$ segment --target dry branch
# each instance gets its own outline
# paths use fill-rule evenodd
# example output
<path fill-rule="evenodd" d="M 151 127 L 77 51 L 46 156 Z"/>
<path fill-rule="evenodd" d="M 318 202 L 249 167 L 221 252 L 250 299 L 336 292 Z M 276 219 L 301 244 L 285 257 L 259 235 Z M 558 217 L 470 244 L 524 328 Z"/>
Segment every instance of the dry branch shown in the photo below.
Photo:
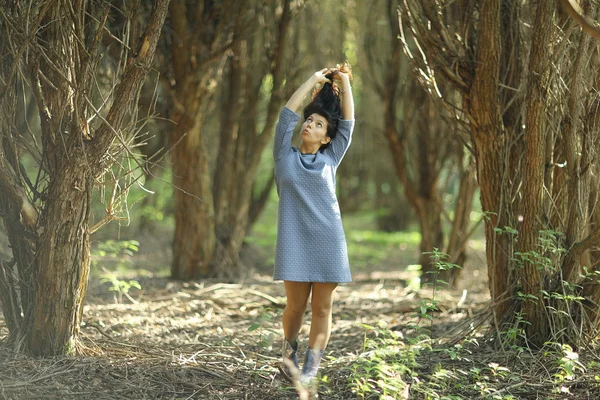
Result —
<path fill-rule="evenodd" d="M 597 26 L 597 22 L 590 18 L 584 15 L 584 11 L 582 9 L 575 0 L 559 0 L 561 6 L 566 13 L 580 25 L 583 31 L 595 38 L 600 40 L 600 30 Z"/>

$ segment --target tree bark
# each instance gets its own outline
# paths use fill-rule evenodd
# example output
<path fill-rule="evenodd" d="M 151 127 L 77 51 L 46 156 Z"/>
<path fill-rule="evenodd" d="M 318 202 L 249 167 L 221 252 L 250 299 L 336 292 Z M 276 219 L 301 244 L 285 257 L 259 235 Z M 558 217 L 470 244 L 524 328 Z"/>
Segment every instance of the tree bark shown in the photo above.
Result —
<path fill-rule="evenodd" d="M 587 64 L 588 54 L 589 36 L 581 34 L 573 68 L 568 105 L 568 111 L 563 133 L 568 174 L 568 193 L 569 201 L 567 207 L 566 248 L 569 249 L 583 238 L 584 234 L 582 227 L 588 225 L 588 213 L 589 189 L 592 169 L 586 167 L 591 161 L 594 152 L 590 137 L 580 125 L 583 107 L 580 101 L 583 73 Z M 563 263 L 563 279 L 568 282 L 573 282 L 581 272 L 580 257 L 572 257 L 574 253 L 567 253 Z"/>
<path fill-rule="evenodd" d="M 519 231 L 519 249 L 520 253 L 539 252 L 539 235 L 544 226 L 541 217 L 544 213 L 543 190 L 545 173 L 546 139 L 547 132 L 545 110 L 545 99 L 549 90 L 550 64 L 548 46 L 552 43 L 554 26 L 553 17 L 556 6 L 555 1 L 539 2 L 536 15 L 529 67 L 529 81 L 526 100 L 527 114 L 526 120 L 527 124 L 524 169 L 527 173 L 524 178 L 520 216 L 523 218 Z M 524 259 L 519 275 L 521 282 L 521 290 L 525 296 L 521 309 L 529 323 L 526 329 L 529 341 L 541 347 L 548 338 L 548 321 L 542 294 L 545 273 L 538 264 Z"/>
<path fill-rule="evenodd" d="M 49 189 L 43 224 L 44 229 L 37 246 L 38 258 L 34 266 L 34 305 L 27 337 L 29 351 L 36 355 L 70 354 L 76 350 L 77 341 L 83 310 L 83 302 L 87 287 L 90 263 L 90 244 L 89 223 L 92 183 L 89 171 L 84 168 L 76 168 L 64 166 Z M 71 153 L 73 159 L 84 159 L 84 153 L 77 154 Z"/>
<path fill-rule="evenodd" d="M 494 317 L 497 328 L 509 314 L 510 304 L 507 300 L 509 296 L 509 284 L 510 280 L 509 259 L 512 252 L 512 239 L 507 235 L 498 235 L 495 228 L 509 226 L 511 218 L 510 202 L 503 190 L 506 171 L 504 161 L 504 153 L 506 146 L 506 139 L 501 117 L 499 101 L 497 97 L 500 68 L 501 47 L 500 0 L 491 0 L 483 3 L 480 10 L 480 28 L 478 33 L 475 74 L 470 91 L 465 99 L 466 107 L 473 120 L 471 124 L 471 136 L 476 158 L 478 180 L 483 211 L 487 214 L 485 222 L 486 252 L 490 292 L 494 306 Z"/>
<path fill-rule="evenodd" d="M 175 214 L 175 229 L 173 243 L 173 257 L 171 275 L 173 279 L 187 280 L 214 275 L 212 267 L 216 243 L 213 197 L 212 198 L 208 152 L 200 131 L 200 124 L 195 120 L 200 118 L 198 109 L 199 105 L 189 98 L 184 102 L 186 113 L 176 114 L 173 119 L 177 124 L 171 132 L 173 145 L 172 162 Z"/>
<path fill-rule="evenodd" d="M 448 238 L 448 244 L 445 251 L 450 257 L 451 262 L 463 267 L 467 256 L 466 249 L 469 236 L 470 219 L 473 200 L 477 186 L 475 169 L 475 165 L 473 161 L 469 160 L 465 168 L 461 166 L 459 173 L 460 182 L 454 210 L 454 217 L 450 234 Z M 462 274 L 462 269 L 456 269 L 450 277 L 450 285 L 455 288 Z M 459 151 L 457 159 L 458 163 L 463 163 L 463 151 Z"/>

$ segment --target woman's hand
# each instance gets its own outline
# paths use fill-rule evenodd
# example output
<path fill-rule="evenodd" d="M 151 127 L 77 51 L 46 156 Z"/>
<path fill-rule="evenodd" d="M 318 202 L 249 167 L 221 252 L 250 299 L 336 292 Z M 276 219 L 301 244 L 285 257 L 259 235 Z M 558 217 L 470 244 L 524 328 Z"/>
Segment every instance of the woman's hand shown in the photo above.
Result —
<path fill-rule="evenodd" d="M 321 69 L 323 70 L 318 71 L 313 74 L 312 78 L 315 84 L 333 83 L 332 82 L 332 81 L 326 77 L 326 74 L 329 73 L 330 69 L 326 68 Z"/>
<path fill-rule="evenodd" d="M 332 74 L 332 76 L 333 80 L 338 81 L 338 85 L 339 84 L 341 83 L 342 88 L 343 87 L 347 84 L 349 84 L 350 80 L 349 74 L 337 69 L 331 69 L 326 73 L 328 74 Z"/>
<path fill-rule="evenodd" d="M 329 83 L 333 82 L 324 75 L 330 70 L 328 68 L 324 68 L 321 70 L 316 72 L 296 90 L 292 96 L 286 104 L 286 107 L 295 112 L 297 112 L 301 107 L 304 99 L 313 89 L 316 85 L 320 84 Z"/>

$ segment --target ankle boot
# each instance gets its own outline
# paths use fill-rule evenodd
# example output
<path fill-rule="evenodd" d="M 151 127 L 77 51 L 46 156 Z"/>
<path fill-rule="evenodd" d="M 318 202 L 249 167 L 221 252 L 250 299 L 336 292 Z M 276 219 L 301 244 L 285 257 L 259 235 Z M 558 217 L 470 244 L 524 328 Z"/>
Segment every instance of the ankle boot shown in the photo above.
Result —
<path fill-rule="evenodd" d="M 307 349 L 305 360 L 302 371 L 302 374 L 300 378 L 300 382 L 304 384 L 308 384 L 315 379 L 317 375 L 320 362 L 322 357 L 324 353 L 324 350 L 316 349 L 311 349 Z"/>
<path fill-rule="evenodd" d="M 299 374 L 299 366 L 297 354 L 298 347 L 298 343 L 296 339 L 291 343 L 287 340 L 285 338 L 283 342 L 282 357 L 282 361 L 281 365 L 279 369 L 287 380 L 292 381 L 295 375 Z M 295 371 L 292 371 L 292 368 L 295 368 Z M 289 364 L 293 364 L 293 366 Z"/>

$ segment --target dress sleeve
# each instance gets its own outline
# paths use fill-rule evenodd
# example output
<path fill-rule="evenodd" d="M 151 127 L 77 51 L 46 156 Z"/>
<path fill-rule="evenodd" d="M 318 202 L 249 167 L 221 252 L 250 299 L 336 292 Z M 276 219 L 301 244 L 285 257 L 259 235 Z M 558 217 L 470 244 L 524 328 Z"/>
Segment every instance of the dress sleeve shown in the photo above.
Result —
<path fill-rule="evenodd" d="M 300 118 L 298 114 L 286 107 L 281 110 L 276 127 L 273 150 L 273 156 L 276 161 L 292 149 L 291 142 L 294 129 L 296 124 Z"/>
<path fill-rule="evenodd" d="M 336 167 L 340 164 L 345 154 L 351 143 L 355 120 L 340 120 L 338 124 L 336 136 L 330 143 L 328 147 L 323 152 L 333 159 Z"/>

